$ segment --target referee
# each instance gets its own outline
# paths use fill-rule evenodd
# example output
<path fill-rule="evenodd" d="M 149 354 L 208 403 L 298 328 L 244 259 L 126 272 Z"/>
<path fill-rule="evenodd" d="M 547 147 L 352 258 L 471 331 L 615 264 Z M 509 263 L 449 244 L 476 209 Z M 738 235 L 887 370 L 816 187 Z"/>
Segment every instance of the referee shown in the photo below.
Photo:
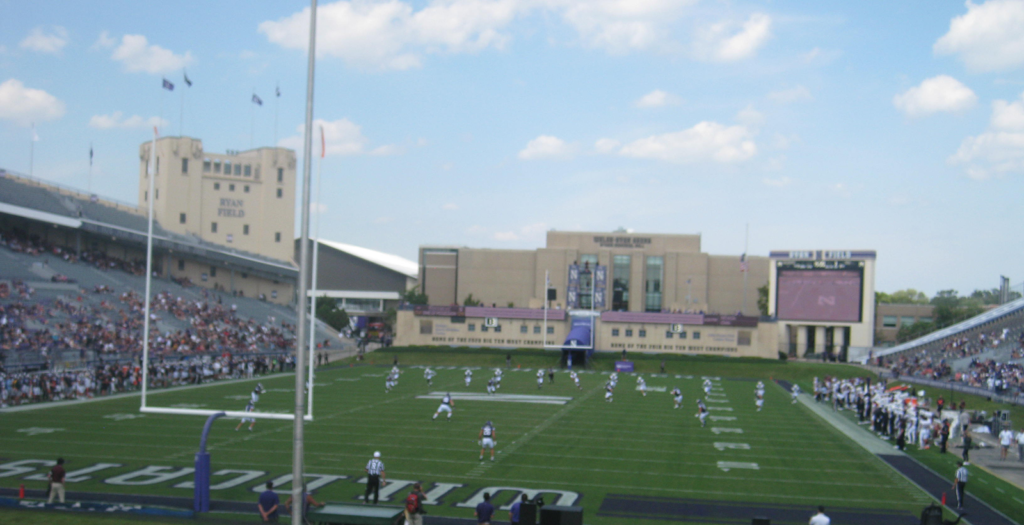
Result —
<path fill-rule="evenodd" d="M 381 486 L 386 485 L 386 478 L 385 467 L 380 458 L 382 454 L 378 451 L 373 453 L 373 458 L 369 461 L 365 469 L 368 475 L 367 481 L 367 485 L 364 497 L 364 504 L 368 504 L 371 492 L 373 493 L 373 504 L 377 505 L 379 497 L 379 490 Z"/>
<path fill-rule="evenodd" d="M 964 462 L 957 462 L 958 468 L 955 474 L 953 489 L 955 490 L 957 501 L 957 510 L 963 510 L 963 507 L 965 495 L 965 487 L 968 480 L 968 471 L 964 465 Z"/>

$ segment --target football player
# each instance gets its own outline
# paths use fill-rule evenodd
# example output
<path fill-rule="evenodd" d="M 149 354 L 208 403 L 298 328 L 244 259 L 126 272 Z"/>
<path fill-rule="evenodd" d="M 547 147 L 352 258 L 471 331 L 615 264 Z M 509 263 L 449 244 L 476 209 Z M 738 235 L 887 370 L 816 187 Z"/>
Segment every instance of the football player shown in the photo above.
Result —
<path fill-rule="evenodd" d="M 647 392 L 647 388 L 646 383 L 642 376 L 638 376 L 637 378 L 638 388 L 644 397 L 646 397 Z"/>
<path fill-rule="evenodd" d="M 694 416 L 700 418 L 701 428 L 705 427 L 706 423 L 706 419 L 708 415 L 708 410 L 704 403 L 702 399 L 698 399 L 697 403 L 698 407 L 698 413 Z"/>
<path fill-rule="evenodd" d="M 758 381 L 755 390 L 756 395 L 761 396 L 765 395 L 764 394 L 765 388 L 763 381 Z"/>
<path fill-rule="evenodd" d="M 465 387 L 469 387 L 471 382 L 472 376 L 472 371 L 466 368 L 465 373 Z"/>
<path fill-rule="evenodd" d="M 582 387 L 580 383 L 580 379 L 578 375 L 575 371 L 571 371 L 570 374 L 571 379 L 572 379 L 579 390 L 582 390 Z"/>
<path fill-rule="evenodd" d="M 605 386 L 606 393 L 605 394 L 605 401 L 611 403 L 609 402 L 613 402 L 613 392 L 614 388 L 613 384 L 609 381 Z"/>
<path fill-rule="evenodd" d="M 796 384 L 795 383 L 792 387 L 791 391 L 792 403 L 793 404 L 797 403 L 797 400 L 800 393 L 800 387 Z"/>
<path fill-rule="evenodd" d="M 683 402 L 683 395 L 681 391 L 677 386 L 671 392 L 674 402 L 674 409 L 677 409 L 681 407 Z"/>
<path fill-rule="evenodd" d="M 712 383 L 710 379 L 705 379 L 703 384 L 703 388 L 706 395 L 706 396 L 709 395 L 712 389 Z"/>
<path fill-rule="evenodd" d="M 495 387 L 496 389 L 500 388 L 501 381 L 503 373 L 503 371 L 499 368 L 495 368 L 494 373 Z"/>
<path fill-rule="evenodd" d="M 618 377 L 617 372 L 613 372 L 609 377 L 609 381 L 611 385 L 613 389 L 617 384 Z"/>
<path fill-rule="evenodd" d="M 537 372 L 537 389 L 541 389 L 544 382 L 544 369 L 539 369 Z"/>
<path fill-rule="evenodd" d="M 491 421 L 487 421 L 485 425 L 481 429 L 479 435 L 480 444 L 481 448 L 480 453 L 480 460 L 484 460 L 484 450 L 489 448 L 491 452 L 491 461 L 495 461 L 495 445 L 496 431 Z"/>
<path fill-rule="evenodd" d="M 452 416 L 453 412 L 453 407 L 454 403 L 452 397 L 451 399 L 450 393 L 446 393 L 444 397 L 442 398 L 442 402 L 438 409 L 433 416 L 433 420 L 437 419 L 441 412 L 447 412 L 447 421 L 451 421 Z"/>
<path fill-rule="evenodd" d="M 254 404 L 259 401 L 260 395 L 265 392 L 265 391 L 261 383 L 258 383 L 254 389 L 251 394 L 251 402 Z"/>
<path fill-rule="evenodd" d="M 428 386 L 432 386 L 432 380 L 434 376 L 435 378 L 436 372 L 433 370 L 428 366 L 425 370 L 424 373 L 424 377 L 427 381 L 428 382 Z"/>
<path fill-rule="evenodd" d="M 764 404 L 764 399 L 762 394 L 757 394 L 755 402 L 756 409 L 759 413 L 762 409 Z"/>
<path fill-rule="evenodd" d="M 496 388 L 495 384 L 495 380 L 493 377 L 488 380 L 487 389 L 487 393 L 494 396 Z"/>
<path fill-rule="evenodd" d="M 250 423 L 248 430 L 251 432 L 253 429 L 255 422 L 255 418 L 242 418 L 241 422 L 237 425 L 235 430 L 238 431 L 246 422 Z M 245 412 L 253 412 L 255 407 L 255 401 L 250 400 L 245 408 Z"/>

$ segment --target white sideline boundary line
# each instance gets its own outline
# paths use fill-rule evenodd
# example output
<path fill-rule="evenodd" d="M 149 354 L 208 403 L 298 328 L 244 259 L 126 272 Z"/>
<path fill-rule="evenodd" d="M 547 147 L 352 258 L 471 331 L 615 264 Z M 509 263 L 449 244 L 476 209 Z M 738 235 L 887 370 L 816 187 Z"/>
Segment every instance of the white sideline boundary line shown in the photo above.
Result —
<path fill-rule="evenodd" d="M 21 412 L 69 406 L 88 403 L 141 397 L 141 391 L 138 391 L 90 398 L 34 403 L 4 408 L 0 409 L 0 414 Z M 243 378 L 217 381 L 195 385 L 184 385 L 155 390 L 147 393 L 147 395 L 153 395 L 216 386 L 278 378 L 283 377 L 293 376 L 294 372 L 287 372 L 251 378 Z M 211 413 L 220 411 L 210 409 Z M 160 407 L 147 407 L 151 409 Z M 289 420 L 294 416 L 289 415 Z"/>

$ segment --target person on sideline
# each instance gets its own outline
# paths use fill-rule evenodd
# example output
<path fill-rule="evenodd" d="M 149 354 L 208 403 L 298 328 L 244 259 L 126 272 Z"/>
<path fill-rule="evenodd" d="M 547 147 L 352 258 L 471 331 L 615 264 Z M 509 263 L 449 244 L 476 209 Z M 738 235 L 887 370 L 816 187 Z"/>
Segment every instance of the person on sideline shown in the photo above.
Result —
<path fill-rule="evenodd" d="M 490 493 L 485 492 L 483 496 L 485 501 L 477 505 L 474 514 L 477 518 L 479 525 L 489 525 L 494 512 L 494 507 L 490 502 Z"/>
<path fill-rule="evenodd" d="M 830 519 L 824 512 L 824 506 L 818 506 L 818 513 L 810 518 L 809 525 L 830 525 Z"/>
<path fill-rule="evenodd" d="M 386 486 L 386 476 L 385 467 L 380 459 L 381 453 L 377 451 L 373 453 L 373 457 L 368 463 L 365 469 L 368 476 L 366 489 L 364 497 L 364 504 L 368 504 L 371 492 L 373 495 L 373 505 L 378 503 L 380 486 Z"/>
<path fill-rule="evenodd" d="M 968 471 L 962 462 L 958 462 L 958 468 L 955 474 L 952 488 L 953 488 L 956 494 L 957 502 L 957 509 L 962 511 L 964 502 L 966 484 L 968 480 Z"/>
<path fill-rule="evenodd" d="M 279 497 L 273 490 L 273 482 L 269 480 L 266 484 L 266 490 L 260 494 L 258 501 L 258 509 L 264 522 L 278 522 L 278 517 Z"/>
<path fill-rule="evenodd" d="M 47 476 L 50 483 L 50 491 L 48 499 L 48 503 L 53 503 L 55 496 L 59 498 L 60 503 L 65 503 L 65 480 L 66 472 L 63 466 L 64 462 L 64 458 L 57 458 L 57 464 L 51 470 Z"/>
<path fill-rule="evenodd" d="M 521 495 L 521 500 L 514 503 L 511 507 L 509 513 L 510 523 L 513 525 L 519 524 L 520 520 L 520 512 L 522 503 L 526 503 L 528 500 L 527 496 L 525 493 Z"/>
<path fill-rule="evenodd" d="M 1005 427 L 998 435 L 1000 443 L 1000 454 L 1001 460 L 1006 460 L 1007 458 L 1009 448 L 1014 440 L 1014 433 L 1010 427 Z"/>
<path fill-rule="evenodd" d="M 407 497 L 405 501 L 405 507 L 404 512 L 406 525 L 423 525 L 423 516 L 425 513 L 423 507 L 423 501 L 427 500 L 422 490 L 421 484 L 418 482 L 413 484 L 413 489 Z"/>

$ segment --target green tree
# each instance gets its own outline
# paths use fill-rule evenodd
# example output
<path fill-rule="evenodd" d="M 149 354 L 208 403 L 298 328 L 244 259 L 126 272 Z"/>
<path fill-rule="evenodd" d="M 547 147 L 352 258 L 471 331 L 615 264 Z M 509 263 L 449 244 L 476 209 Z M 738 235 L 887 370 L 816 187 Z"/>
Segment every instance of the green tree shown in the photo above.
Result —
<path fill-rule="evenodd" d="M 921 337 L 930 333 L 936 329 L 934 322 L 919 321 L 912 324 L 901 326 L 897 334 L 897 343 L 902 343 Z"/>
<path fill-rule="evenodd" d="M 931 299 L 931 304 L 935 306 L 933 317 L 936 328 L 944 328 L 982 313 L 984 309 L 982 301 L 973 297 L 959 297 L 956 290 L 949 289 L 940 291 Z"/>
<path fill-rule="evenodd" d="M 481 306 L 481 301 L 473 297 L 472 292 L 464 299 L 464 306 Z"/>
<path fill-rule="evenodd" d="M 393 307 L 387 309 L 384 315 L 384 322 L 386 330 L 391 333 L 395 333 L 394 327 L 397 321 L 397 310 Z"/>
<path fill-rule="evenodd" d="M 429 304 L 429 299 L 427 295 L 419 291 L 417 287 L 413 287 L 402 294 L 402 298 L 406 303 L 414 305 L 425 305 Z"/>
<path fill-rule="evenodd" d="M 337 301 L 326 296 L 322 296 L 316 300 L 316 317 L 334 329 L 340 331 L 349 325 L 349 317 L 345 310 L 337 308 Z"/>
<path fill-rule="evenodd" d="M 769 312 L 769 285 L 765 284 L 757 289 L 758 293 L 757 305 L 761 315 L 767 316 Z"/>
<path fill-rule="evenodd" d="M 883 304 L 928 304 L 929 300 L 926 294 L 911 288 L 897 291 L 890 294 L 883 292 L 876 292 L 876 303 Z"/>

